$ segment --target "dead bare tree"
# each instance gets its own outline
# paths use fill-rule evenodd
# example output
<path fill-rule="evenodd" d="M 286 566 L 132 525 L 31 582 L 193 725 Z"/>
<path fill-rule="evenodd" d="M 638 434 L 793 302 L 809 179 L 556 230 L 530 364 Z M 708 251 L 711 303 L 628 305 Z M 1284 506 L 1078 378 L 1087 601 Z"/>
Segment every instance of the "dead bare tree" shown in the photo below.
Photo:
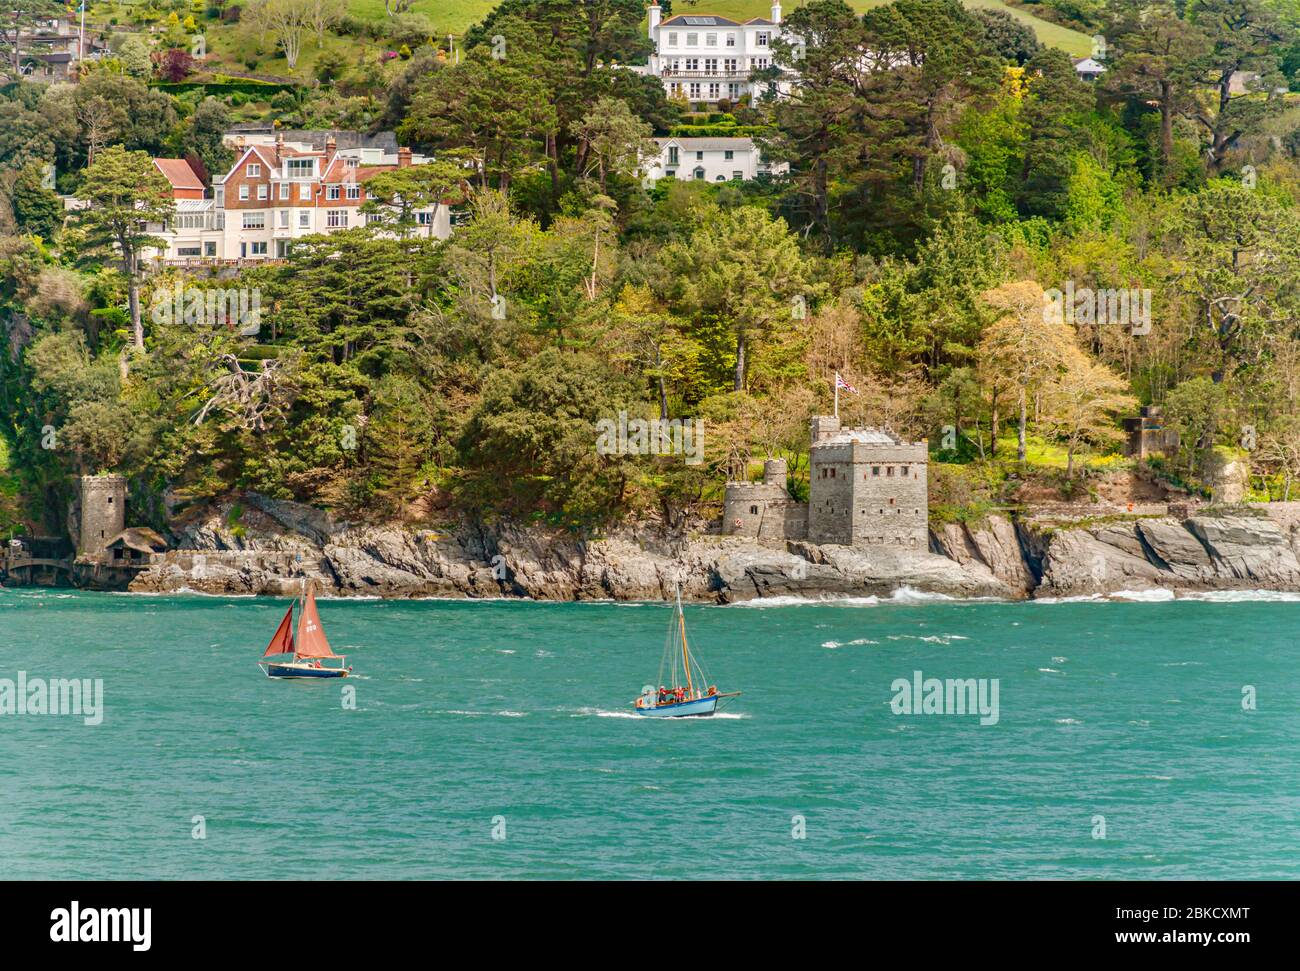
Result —
<path fill-rule="evenodd" d="M 214 379 L 211 384 L 212 395 L 195 416 L 194 424 L 201 424 L 215 408 L 231 416 L 244 429 L 255 432 L 265 431 L 267 415 L 277 409 L 283 403 L 290 388 L 286 371 L 279 360 L 263 360 L 259 370 L 245 371 L 234 354 L 225 354 L 218 360 L 228 368 L 228 372 Z"/>

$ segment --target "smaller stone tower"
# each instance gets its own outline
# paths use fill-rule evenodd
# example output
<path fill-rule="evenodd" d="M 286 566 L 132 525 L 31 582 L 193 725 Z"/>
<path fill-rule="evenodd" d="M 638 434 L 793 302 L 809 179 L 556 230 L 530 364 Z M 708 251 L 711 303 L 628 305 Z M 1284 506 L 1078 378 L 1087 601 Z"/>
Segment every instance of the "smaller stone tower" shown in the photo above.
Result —
<path fill-rule="evenodd" d="M 807 509 L 805 505 L 794 500 L 787 491 L 788 469 L 785 459 L 776 458 L 765 461 L 763 482 L 728 482 L 725 489 L 723 534 L 771 540 L 802 539 L 807 533 Z"/>
<path fill-rule="evenodd" d="M 125 529 L 125 513 L 127 486 L 125 476 L 110 475 L 82 476 L 80 480 L 80 514 L 77 551 L 79 557 L 95 557 L 103 555 L 106 545 Z"/>

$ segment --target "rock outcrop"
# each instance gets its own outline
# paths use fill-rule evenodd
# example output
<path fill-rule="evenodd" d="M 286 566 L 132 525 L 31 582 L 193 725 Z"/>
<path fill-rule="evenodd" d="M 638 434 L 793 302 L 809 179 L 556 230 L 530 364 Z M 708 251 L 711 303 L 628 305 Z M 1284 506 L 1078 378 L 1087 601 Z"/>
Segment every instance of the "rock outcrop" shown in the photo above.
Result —
<path fill-rule="evenodd" d="M 1162 588 L 1176 590 L 1225 589 L 1300 589 L 1299 534 L 1267 518 L 1239 516 L 1194 516 L 1182 522 L 1170 519 L 1146 519 L 1094 528 L 1065 529 L 1054 532 L 1047 543 L 1041 583 L 1035 596 L 1067 596 L 1110 593 L 1117 590 Z"/>
<path fill-rule="evenodd" d="M 511 525 L 464 524 L 442 530 L 338 523 L 319 510 L 251 494 L 209 509 L 178 529 L 178 544 L 133 581 L 131 590 L 285 595 L 296 592 L 306 576 L 334 595 L 394 597 L 527 597 L 541 600 L 662 599 L 680 582 L 685 598 L 727 602 L 783 596 L 882 596 L 903 588 L 961 598 L 1063 597 L 1146 589 L 1300 589 L 1300 522 L 1239 515 L 1128 519 L 1087 527 L 1033 528 L 996 515 L 977 525 L 949 524 L 933 532 L 929 551 L 770 542 L 698 532 L 670 534 L 650 527 L 628 527 L 604 537 L 580 539 L 569 534 Z"/>

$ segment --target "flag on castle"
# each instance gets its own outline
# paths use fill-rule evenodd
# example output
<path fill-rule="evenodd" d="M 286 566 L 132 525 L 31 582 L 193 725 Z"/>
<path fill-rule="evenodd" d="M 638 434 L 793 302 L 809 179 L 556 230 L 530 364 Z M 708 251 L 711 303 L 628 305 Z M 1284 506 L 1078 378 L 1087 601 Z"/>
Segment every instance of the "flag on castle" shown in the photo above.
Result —
<path fill-rule="evenodd" d="M 846 390 L 855 395 L 858 395 L 858 390 L 842 378 L 837 370 L 835 374 L 834 399 L 834 414 L 838 420 L 838 409 L 839 391 L 842 389 Z"/>

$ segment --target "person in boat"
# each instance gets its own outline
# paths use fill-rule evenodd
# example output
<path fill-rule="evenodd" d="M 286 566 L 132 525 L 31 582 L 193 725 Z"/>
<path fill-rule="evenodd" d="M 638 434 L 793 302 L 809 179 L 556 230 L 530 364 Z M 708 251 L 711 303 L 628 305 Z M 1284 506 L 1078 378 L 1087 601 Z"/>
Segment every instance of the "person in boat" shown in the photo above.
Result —
<path fill-rule="evenodd" d="M 661 685 L 658 692 L 657 703 L 662 704 L 666 703 L 668 699 L 668 693 L 666 688 Z"/>
<path fill-rule="evenodd" d="M 708 696 L 712 697 L 717 694 L 717 690 L 716 685 L 710 685 L 708 691 Z"/>

